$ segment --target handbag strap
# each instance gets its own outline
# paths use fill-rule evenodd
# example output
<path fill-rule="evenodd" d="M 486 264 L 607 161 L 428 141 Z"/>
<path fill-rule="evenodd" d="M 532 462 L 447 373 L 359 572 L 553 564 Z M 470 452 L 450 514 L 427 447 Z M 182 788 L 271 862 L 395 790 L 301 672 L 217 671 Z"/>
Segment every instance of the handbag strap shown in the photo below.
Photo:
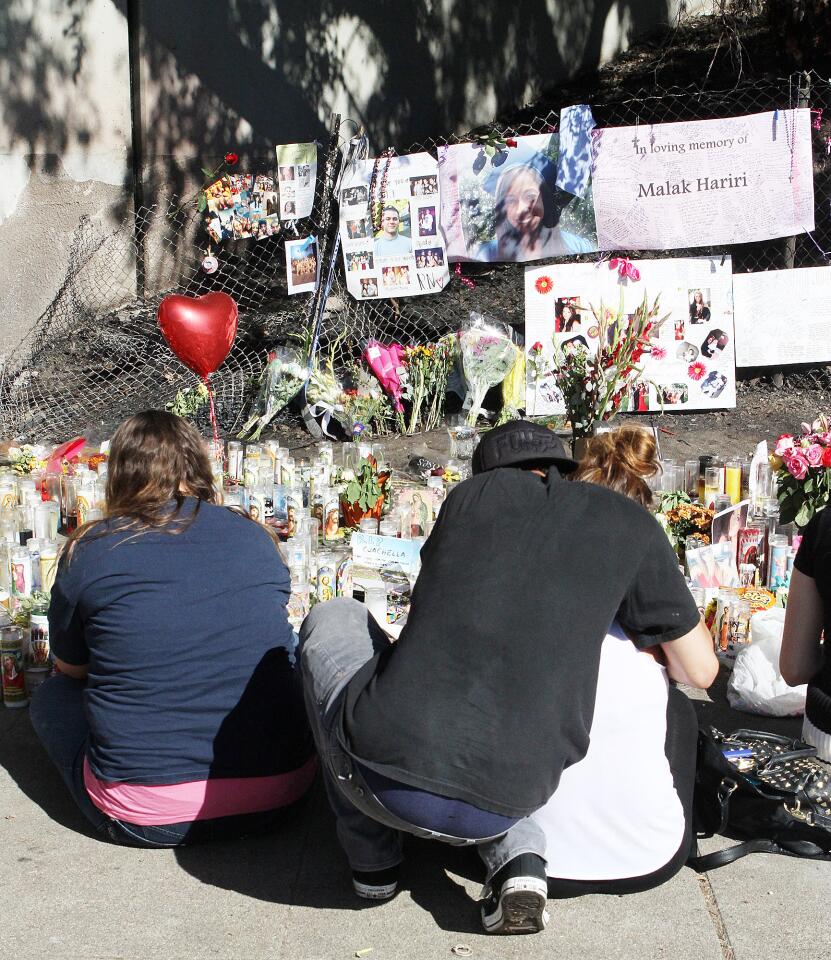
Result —
<path fill-rule="evenodd" d="M 697 872 L 702 873 L 724 866 L 752 853 L 766 853 L 792 855 L 773 841 L 762 839 L 754 839 L 705 855 L 688 857 L 686 864 Z"/>

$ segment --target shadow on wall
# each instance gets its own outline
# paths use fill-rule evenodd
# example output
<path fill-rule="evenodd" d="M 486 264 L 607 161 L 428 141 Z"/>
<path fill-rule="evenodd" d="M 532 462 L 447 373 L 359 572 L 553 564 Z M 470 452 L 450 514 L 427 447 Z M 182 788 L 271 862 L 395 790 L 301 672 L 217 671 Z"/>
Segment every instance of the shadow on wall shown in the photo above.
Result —
<path fill-rule="evenodd" d="M 570 5 L 546 0 L 452 0 L 448 3 L 437 0 L 320 0 L 238 0 L 210 5 L 198 0 L 138 0 L 142 35 L 142 94 L 145 104 L 143 152 L 149 166 L 164 161 L 165 192 L 183 192 L 202 163 L 221 156 L 232 147 L 247 159 L 269 155 L 274 143 L 323 137 L 329 112 L 335 109 L 366 127 L 376 148 L 393 145 L 401 150 L 429 136 L 460 132 L 530 98 L 543 89 L 599 64 L 602 53 L 616 52 L 630 37 L 664 24 L 677 7 L 677 0 L 605 0 Z M 146 169 L 150 201 L 160 174 Z"/>
<path fill-rule="evenodd" d="M 401 150 L 426 137 L 463 131 L 535 96 L 538 92 L 597 64 L 634 37 L 667 22 L 677 11 L 680 0 L 597 0 L 568 4 L 547 0 L 306 0 L 233 0 L 207 4 L 200 0 L 110 0 L 126 19 L 129 5 L 139 26 L 141 58 L 142 146 L 148 190 L 144 203 L 187 190 L 200 178 L 199 168 L 233 148 L 246 160 L 269 156 L 274 143 L 323 137 L 332 109 L 366 126 L 376 148 L 392 145 Z M 65 151 L 95 144 L 99 127 L 104 127 L 102 91 L 91 90 L 85 67 L 91 55 L 90 38 L 105 44 L 116 38 L 97 34 L 96 0 L 71 0 L 42 7 L 34 0 L 8 0 L 0 5 L 0 89 L 9 150 L 35 155 L 46 173 L 53 172 Z"/>
<path fill-rule="evenodd" d="M 87 49 L 82 24 L 95 0 L 65 0 L 62 10 L 50 11 L 46 18 L 31 0 L 7 0 L 0 4 L 0 58 L 3 68 L 0 78 L 0 95 L 3 105 L 2 123 L 6 131 L 6 149 L 17 150 L 24 148 L 28 154 L 44 156 L 45 172 L 54 172 L 63 153 L 73 145 L 89 143 L 95 135 L 98 119 L 93 103 L 82 120 L 73 123 L 66 108 L 65 89 L 78 86 L 78 95 L 85 95 L 80 82 Z M 59 32 L 60 40 L 51 31 Z"/>

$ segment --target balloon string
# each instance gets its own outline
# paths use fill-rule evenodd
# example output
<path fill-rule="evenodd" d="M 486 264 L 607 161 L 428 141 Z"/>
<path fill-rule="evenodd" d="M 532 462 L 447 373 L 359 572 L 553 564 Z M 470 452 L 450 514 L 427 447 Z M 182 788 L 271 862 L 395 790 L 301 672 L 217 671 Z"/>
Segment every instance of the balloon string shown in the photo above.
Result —
<path fill-rule="evenodd" d="M 214 395 L 212 388 L 207 377 L 203 377 L 203 381 L 208 392 L 209 402 L 209 408 L 210 418 L 213 432 L 214 452 L 218 452 L 221 448 L 218 429 L 218 424 L 215 412 Z"/>

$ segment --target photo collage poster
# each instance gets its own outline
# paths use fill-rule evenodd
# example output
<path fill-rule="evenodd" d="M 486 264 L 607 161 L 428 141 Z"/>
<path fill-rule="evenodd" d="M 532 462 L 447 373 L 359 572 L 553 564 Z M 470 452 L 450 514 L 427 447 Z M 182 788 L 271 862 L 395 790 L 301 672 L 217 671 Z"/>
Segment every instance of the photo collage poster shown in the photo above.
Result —
<path fill-rule="evenodd" d="M 559 134 L 550 133 L 515 137 L 516 146 L 504 146 L 492 152 L 480 143 L 463 143 L 438 148 L 442 203 L 441 217 L 450 261 L 522 262 L 549 257 L 559 257 L 593 252 L 598 250 L 591 183 L 582 184 L 583 196 L 576 196 L 557 186 L 559 146 Z"/>
<path fill-rule="evenodd" d="M 436 159 L 426 152 L 387 159 L 358 161 L 345 171 L 340 197 L 340 234 L 347 288 L 354 298 L 361 300 L 429 294 L 440 290 L 450 281 L 445 245 L 439 222 L 440 209 L 438 167 Z"/>
<path fill-rule="evenodd" d="M 226 240 L 255 239 L 264 239 L 280 232 L 280 219 L 278 215 L 278 197 L 273 176 L 265 174 L 231 174 L 218 179 L 203 190 L 207 204 L 205 215 L 207 231 L 211 239 L 218 244 Z"/>
<path fill-rule="evenodd" d="M 280 145 L 276 146 L 277 176 L 279 191 L 279 218 L 285 222 L 311 216 L 313 210 L 317 171 L 317 147 L 315 142 L 307 143 Z"/>
<path fill-rule="evenodd" d="M 644 370 L 620 409 L 630 413 L 735 408 L 735 353 L 732 294 L 732 265 L 729 257 L 632 260 L 641 279 L 622 278 L 610 261 L 525 268 L 526 351 L 529 356 L 526 401 L 528 415 L 562 414 L 565 409 L 553 375 L 554 342 L 562 349 L 597 350 L 599 344 L 597 316 L 602 308 L 617 313 L 622 289 L 624 316 L 631 316 L 646 297 L 650 307 L 657 296 L 659 308 L 650 332 L 650 344 L 640 362 Z M 543 345 L 538 358 L 530 351 L 535 343 Z"/>

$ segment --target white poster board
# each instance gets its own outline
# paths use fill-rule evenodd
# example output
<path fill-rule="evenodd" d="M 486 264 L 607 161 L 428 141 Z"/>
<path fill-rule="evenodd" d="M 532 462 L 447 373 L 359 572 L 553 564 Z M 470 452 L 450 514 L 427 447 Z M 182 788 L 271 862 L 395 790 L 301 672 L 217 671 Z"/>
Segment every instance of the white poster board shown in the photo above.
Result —
<path fill-rule="evenodd" d="M 824 266 L 734 275 L 733 280 L 736 341 L 736 365 L 744 367 L 831 361 L 831 268 Z"/>
<path fill-rule="evenodd" d="M 735 407 L 735 375 L 731 259 L 706 257 L 631 261 L 640 276 L 640 280 L 622 279 L 610 262 L 549 265 L 525 270 L 525 296 L 527 377 L 526 408 L 529 415 L 562 414 L 565 409 L 553 377 L 554 341 L 597 352 L 599 331 L 596 316 L 602 307 L 617 312 L 622 289 L 624 314 L 635 312 L 646 295 L 650 305 L 659 296 L 659 310 L 650 335 L 650 347 L 641 360 L 642 374 L 622 409 L 635 412 L 719 409 Z M 543 350 L 533 350 L 538 342 Z"/>
<path fill-rule="evenodd" d="M 599 248 L 605 250 L 664 250 L 718 244 L 735 244 L 801 234 L 814 229 L 814 204 L 810 110 L 790 109 L 732 118 L 601 129 L 593 132 L 594 161 L 593 174 L 594 205 Z"/>
<path fill-rule="evenodd" d="M 317 148 L 315 142 L 310 143 L 279 145 L 275 147 L 279 190 L 279 216 L 281 220 L 289 221 L 310 216 L 313 209 L 317 168 Z"/>
<path fill-rule="evenodd" d="M 357 161 L 345 172 L 340 195 L 340 234 L 347 288 L 354 298 L 361 300 L 426 294 L 440 291 L 450 281 L 443 233 L 439 226 L 440 206 L 437 159 L 426 152 L 388 159 Z"/>

